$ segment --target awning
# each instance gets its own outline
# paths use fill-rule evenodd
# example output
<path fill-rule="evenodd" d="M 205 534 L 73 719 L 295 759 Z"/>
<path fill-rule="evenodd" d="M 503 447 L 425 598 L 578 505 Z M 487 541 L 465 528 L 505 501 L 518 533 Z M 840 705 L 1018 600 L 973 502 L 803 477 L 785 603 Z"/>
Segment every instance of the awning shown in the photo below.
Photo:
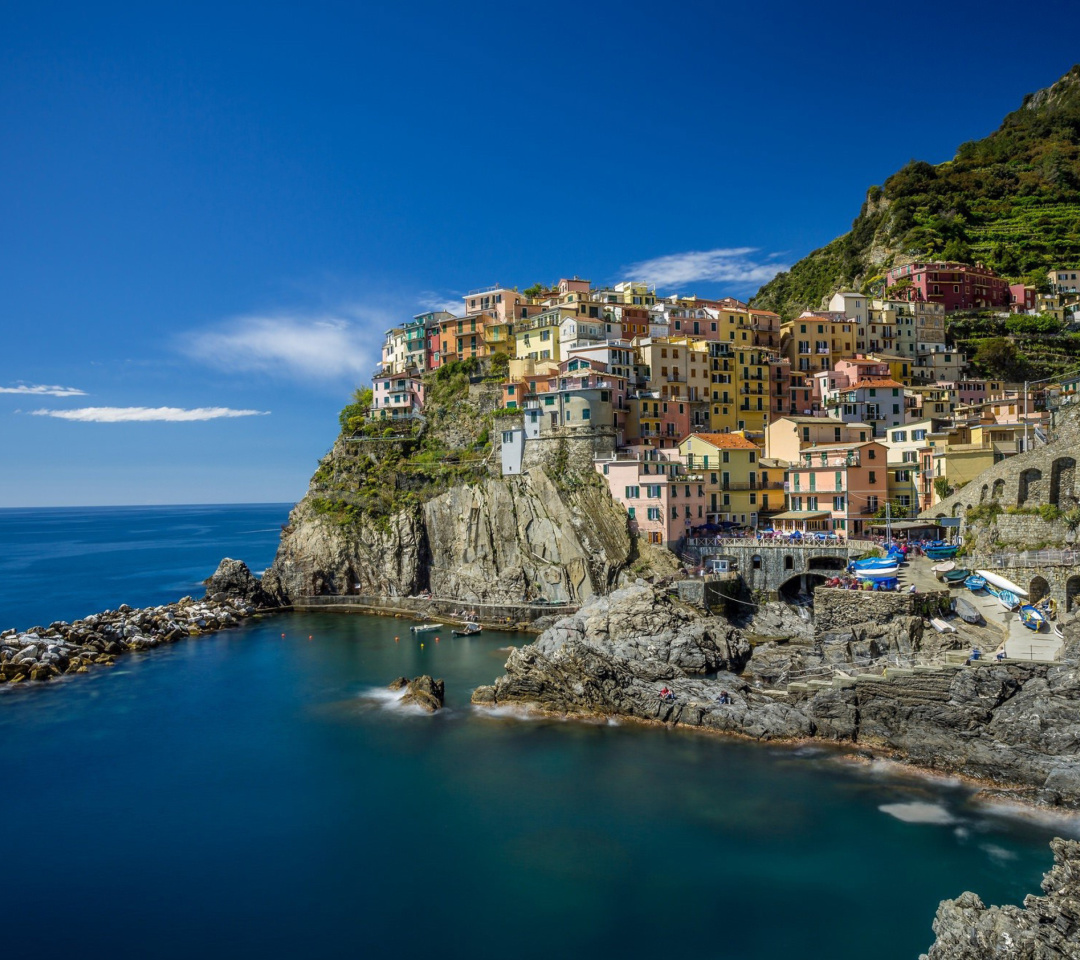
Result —
<path fill-rule="evenodd" d="M 827 518 L 832 516 L 831 511 L 790 511 L 772 515 L 771 520 L 811 520 Z"/>
<path fill-rule="evenodd" d="M 901 532 L 911 530 L 937 529 L 942 525 L 933 520 L 894 520 L 890 523 L 892 531 Z M 886 530 L 888 526 L 885 521 L 878 521 L 869 525 L 871 529 L 875 529 Z"/>

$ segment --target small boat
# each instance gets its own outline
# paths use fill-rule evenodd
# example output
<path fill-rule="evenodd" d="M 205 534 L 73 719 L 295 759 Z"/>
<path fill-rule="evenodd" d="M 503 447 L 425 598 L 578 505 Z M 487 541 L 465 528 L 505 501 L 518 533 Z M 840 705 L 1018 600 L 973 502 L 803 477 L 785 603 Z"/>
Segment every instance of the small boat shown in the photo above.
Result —
<path fill-rule="evenodd" d="M 458 636 L 469 636 L 479 634 L 482 632 L 482 628 L 477 622 L 469 622 L 464 625 L 463 629 L 456 629 L 452 631 L 452 634 Z"/>
<path fill-rule="evenodd" d="M 970 591 L 975 592 L 985 589 L 987 585 L 985 578 L 977 574 L 972 574 L 966 578 L 965 585 Z"/>
<path fill-rule="evenodd" d="M 1064 639 L 1063 629 L 1061 623 L 1057 623 L 1053 625 L 1053 631 L 1056 636 L 1060 639 Z"/>
<path fill-rule="evenodd" d="M 958 547 L 954 545 L 927 547 L 924 552 L 927 557 L 932 560 L 945 560 L 954 558 L 958 552 Z"/>
<path fill-rule="evenodd" d="M 938 618 L 931 618 L 931 625 L 940 633 L 957 633 L 957 628 Z"/>
<path fill-rule="evenodd" d="M 1021 607 L 1019 613 L 1020 620 L 1023 626 L 1036 632 L 1038 632 L 1047 621 L 1045 615 L 1030 604 Z"/>
<path fill-rule="evenodd" d="M 862 570 L 895 566 L 899 563 L 895 558 L 881 558 L 875 557 L 853 561 L 850 565 L 853 570 Z"/>
<path fill-rule="evenodd" d="M 991 571 L 983 570 L 977 570 L 976 573 L 985 578 L 987 584 L 1006 591 L 1010 592 L 1018 597 L 1027 597 L 1028 591 L 1004 577 Z"/>
<path fill-rule="evenodd" d="M 899 566 L 894 563 L 888 566 L 884 566 L 868 568 L 861 568 L 856 571 L 857 576 L 863 579 L 877 580 L 890 579 L 896 578 Z"/>
<path fill-rule="evenodd" d="M 413 625 L 410 629 L 412 633 L 417 634 L 430 632 L 441 628 L 443 624 L 437 623 L 424 623 L 426 624 Z"/>
<path fill-rule="evenodd" d="M 1055 600 L 1050 597 L 1045 597 L 1034 604 L 1034 606 L 1046 615 L 1049 620 L 1056 620 L 1056 615 L 1057 605 Z"/>
<path fill-rule="evenodd" d="M 948 560 L 934 565 L 931 569 L 939 579 L 942 579 L 944 574 L 955 569 L 956 565 L 954 561 Z"/>
<path fill-rule="evenodd" d="M 946 572 L 943 576 L 944 581 L 951 586 L 959 586 L 964 584 L 967 579 L 971 574 L 970 570 L 961 568 Z"/>
<path fill-rule="evenodd" d="M 1020 604 L 1019 598 L 1015 594 L 1010 591 L 999 588 L 988 583 L 986 590 L 993 596 L 1008 610 L 1012 611 L 1017 609 Z"/>
<path fill-rule="evenodd" d="M 982 622 L 982 616 L 972 603 L 962 596 L 958 596 L 954 603 L 955 611 L 966 623 L 977 624 Z"/>

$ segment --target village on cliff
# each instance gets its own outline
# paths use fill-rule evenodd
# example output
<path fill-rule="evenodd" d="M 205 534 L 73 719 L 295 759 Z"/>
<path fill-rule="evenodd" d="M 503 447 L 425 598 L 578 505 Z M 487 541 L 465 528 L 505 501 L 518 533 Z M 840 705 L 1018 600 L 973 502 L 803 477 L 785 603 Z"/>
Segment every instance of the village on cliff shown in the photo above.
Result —
<path fill-rule="evenodd" d="M 978 263 L 915 261 L 892 268 L 875 292 L 837 291 L 825 310 L 808 310 L 790 320 L 732 298 L 661 297 L 646 283 L 629 281 L 598 289 L 582 278 L 562 279 L 553 289 L 490 287 L 468 292 L 459 313 L 428 311 L 386 332 L 380 367 L 373 376 L 369 419 L 388 432 L 409 429 L 424 416 L 425 375 L 456 362 L 478 377 L 501 382 L 502 403 L 496 423 L 503 476 L 522 472 L 530 445 L 562 437 L 590 447 L 593 463 L 629 516 L 631 533 L 677 551 L 693 537 L 761 532 L 844 539 L 884 532 L 886 520 L 918 517 L 1004 459 L 1045 442 L 1053 426 L 1053 409 L 1074 399 L 1080 376 L 1028 384 L 973 377 L 964 354 L 950 345 L 946 317 L 970 310 L 1051 315 L 1064 324 L 1080 318 L 1080 268 L 1050 270 L 1048 293 L 1004 279 Z"/>

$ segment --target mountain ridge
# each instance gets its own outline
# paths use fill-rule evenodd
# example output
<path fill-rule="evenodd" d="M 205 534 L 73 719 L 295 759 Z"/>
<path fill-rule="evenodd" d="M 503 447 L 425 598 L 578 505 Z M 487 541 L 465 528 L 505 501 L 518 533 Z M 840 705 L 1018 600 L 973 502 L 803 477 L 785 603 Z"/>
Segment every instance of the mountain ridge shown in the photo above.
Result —
<path fill-rule="evenodd" d="M 818 308 L 838 289 L 854 287 L 867 292 L 883 286 L 883 275 L 890 266 L 922 258 L 983 262 L 1010 278 L 1040 285 L 1048 269 L 1080 263 L 1080 63 L 1048 87 L 1024 96 L 1020 107 L 1006 115 L 998 129 L 983 139 L 961 143 L 952 159 L 936 165 L 914 159 L 885 180 L 882 186 L 870 186 L 851 230 L 811 253 L 761 287 L 752 299 L 753 304 L 790 318 L 805 308 Z"/>

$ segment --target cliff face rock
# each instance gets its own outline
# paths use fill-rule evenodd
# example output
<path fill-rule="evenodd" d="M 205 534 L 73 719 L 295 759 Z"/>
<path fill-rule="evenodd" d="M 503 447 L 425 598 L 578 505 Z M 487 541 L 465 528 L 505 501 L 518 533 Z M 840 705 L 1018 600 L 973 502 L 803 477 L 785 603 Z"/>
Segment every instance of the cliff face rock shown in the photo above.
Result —
<path fill-rule="evenodd" d="M 224 557 L 213 575 L 205 581 L 207 599 L 222 601 L 229 598 L 236 598 L 253 604 L 258 608 L 269 608 L 277 605 L 276 601 L 263 587 L 244 562 Z"/>
<path fill-rule="evenodd" d="M 969 892 L 954 900 L 944 900 L 939 907 L 933 927 L 937 940 L 920 960 L 988 960 L 1007 956 L 1016 960 L 1048 960 L 1080 956 L 1080 842 L 1059 839 L 1050 843 L 1054 856 L 1054 866 L 1045 874 L 1042 886 L 1045 896 L 1027 895 L 1023 908 L 1012 906 L 986 907 L 978 896 Z"/>
<path fill-rule="evenodd" d="M 515 602 L 537 599 L 578 603 L 599 592 L 611 589 L 634 554 L 625 514 L 601 485 L 592 481 L 560 486 L 540 470 L 524 476 L 488 479 L 455 486 L 422 504 L 412 503 L 401 511 L 378 521 L 361 512 L 344 521 L 318 512 L 311 495 L 295 507 L 274 563 L 264 578 L 264 587 L 281 599 L 324 594 L 360 593 L 403 597 L 429 590 L 436 596 L 471 602 Z"/>

